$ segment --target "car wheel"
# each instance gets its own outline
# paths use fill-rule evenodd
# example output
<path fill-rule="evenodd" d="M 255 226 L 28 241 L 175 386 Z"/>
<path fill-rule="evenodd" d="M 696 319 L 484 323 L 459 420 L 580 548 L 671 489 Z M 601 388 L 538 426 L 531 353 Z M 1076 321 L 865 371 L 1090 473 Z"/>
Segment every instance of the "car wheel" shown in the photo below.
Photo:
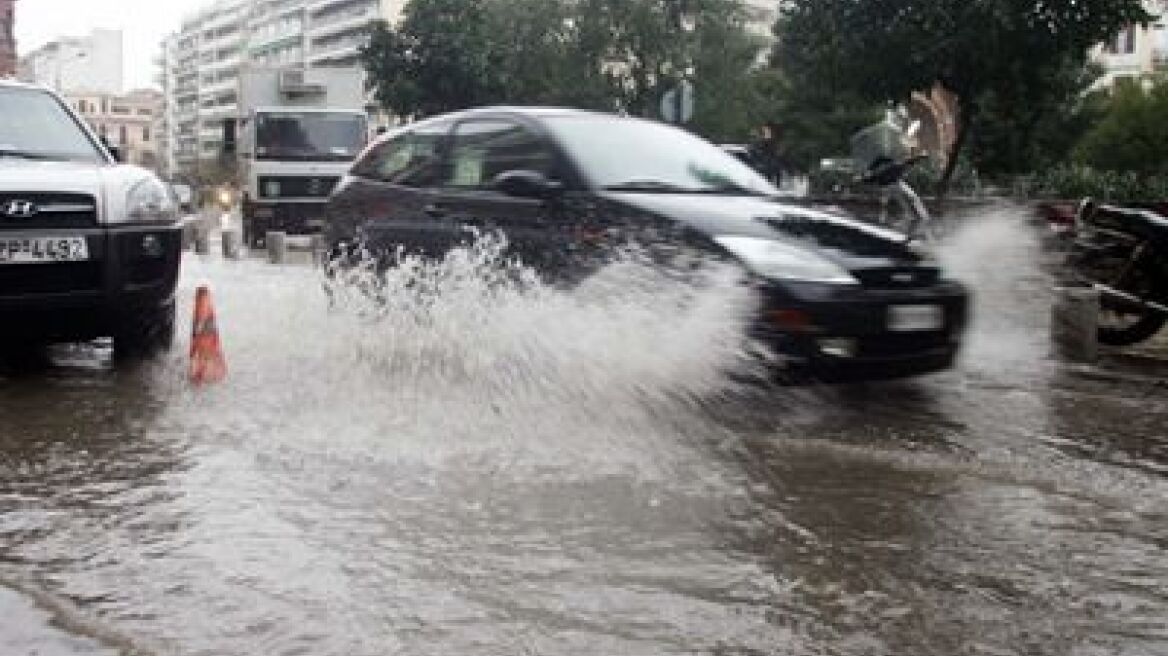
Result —
<path fill-rule="evenodd" d="M 151 356 L 170 349 L 173 344 L 175 333 L 175 319 L 176 311 L 174 301 L 162 305 L 136 310 L 131 312 L 122 319 L 114 336 L 114 358 L 121 360 Z"/>

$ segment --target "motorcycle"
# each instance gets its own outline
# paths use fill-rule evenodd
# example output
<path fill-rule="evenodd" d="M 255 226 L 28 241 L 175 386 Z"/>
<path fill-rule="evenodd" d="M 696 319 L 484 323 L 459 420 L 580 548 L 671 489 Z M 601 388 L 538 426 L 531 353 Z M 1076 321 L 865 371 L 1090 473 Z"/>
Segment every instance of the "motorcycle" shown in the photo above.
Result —
<path fill-rule="evenodd" d="M 1117 346 L 1133 345 L 1153 337 L 1168 323 L 1168 217 L 1149 209 L 1098 204 L 1088 199 L 1081 203 L 1075 216 L 1074 239 L 1069 256 L 1069 267 L 1076 282 L 1092 286 L 1101 293 L 1101 311 L 1097 335 L 1100 343 Z"/>

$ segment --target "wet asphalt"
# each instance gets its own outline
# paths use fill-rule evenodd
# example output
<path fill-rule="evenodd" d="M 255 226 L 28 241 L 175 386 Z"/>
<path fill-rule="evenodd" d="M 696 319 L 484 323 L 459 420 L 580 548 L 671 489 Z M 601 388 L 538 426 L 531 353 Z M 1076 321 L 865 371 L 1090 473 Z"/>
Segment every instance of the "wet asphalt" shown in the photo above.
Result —
<path fill-rule="evenodd" d="M 1051 275 L 1037 235 L 1018 209 L 1006 206 L 972 217 L 942 253 L 947 265 L 975 290 L 975 319 L 957 369 L 909 381 L 830 387 L 744 388 L 710 372 L 738 365 L 727 321 L 749 302 L 716 282 L 700 292 L 668 287 L 623 271 L 592 297 L 505 295 L 477 286 L 474 266 L 431 279 L 441 297 L 380 314 L 355 310 L 338 319 L 313 269 L 187 256 L 181 292 L 186 313 L 194 286 L 212 284 L 231 373 L 224 385 L 194 390 L 185 382 L 185 338 L 165 358 L 114 368 L 105 344 L 55 347 L 42 362 L 7 363 L 0 377 L 0 652 L 6 655 L 159 654 L 194 655 L 570 654 L 1147 656 L 1168 653 L 1168 381 L 1152 356 L 1136 367 L 1114 352 L 1095 367 L 1061 362 L 1048 354 Z"/>

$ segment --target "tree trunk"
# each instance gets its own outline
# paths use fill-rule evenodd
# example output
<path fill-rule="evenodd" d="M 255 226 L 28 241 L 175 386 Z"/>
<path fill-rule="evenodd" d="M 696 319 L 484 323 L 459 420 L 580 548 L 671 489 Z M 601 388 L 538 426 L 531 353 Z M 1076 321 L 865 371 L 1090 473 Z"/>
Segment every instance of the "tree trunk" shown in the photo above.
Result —
<path fill-rule="evenodd" d="M 948 194 L 952 179 L 958 165 L 960 155 L 966 146 L 976 111 L 973 103 L 959 103 L 960 113 L 958 125 L 958 133 L 947 159 L 946 165 L 938 185 L 937 194 L 939 199 L 943 200 Z"/>

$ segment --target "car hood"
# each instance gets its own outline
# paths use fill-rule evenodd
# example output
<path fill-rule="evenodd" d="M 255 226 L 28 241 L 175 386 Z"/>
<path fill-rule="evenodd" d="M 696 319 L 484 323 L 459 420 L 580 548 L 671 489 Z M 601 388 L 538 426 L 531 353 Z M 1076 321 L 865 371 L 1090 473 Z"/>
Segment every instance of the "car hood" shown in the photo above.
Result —
<path fill-rule="evenodd" d="M 908 245 L 900 233 L 869 224 L 842 214 L 800 205 L 785 199 L 760 196 L 739 196 L 715 194 L 673 194 L 606 192 L 609 200 L 679 222 L 711 238 L 722 236 L 748 236 L 778 240 L 815 252 L 850 270 L 920 264 L 924 258 L 921 253 Z"/>
<path fill-rule="evenodd" d="M 126 221 L 126 196 L 133 186 L 154 175 L 148 171 L 136 166 L 121 164 L 107 164 L 61 161 L 35 161 L 13 158 L 0 158 L 0 193 L 73 193 L 93 196 L 97 202 L 99 221 L 103 223 L 117 223 Z"/>
<path fill-rule="evenodd" d="M 39 192 L 72 193 L 98 195 L 101 187 L 101 166 L 93 163 L 58 161 L 34 161 L 15 158 L 0 157 L 0 192 Z"/>

